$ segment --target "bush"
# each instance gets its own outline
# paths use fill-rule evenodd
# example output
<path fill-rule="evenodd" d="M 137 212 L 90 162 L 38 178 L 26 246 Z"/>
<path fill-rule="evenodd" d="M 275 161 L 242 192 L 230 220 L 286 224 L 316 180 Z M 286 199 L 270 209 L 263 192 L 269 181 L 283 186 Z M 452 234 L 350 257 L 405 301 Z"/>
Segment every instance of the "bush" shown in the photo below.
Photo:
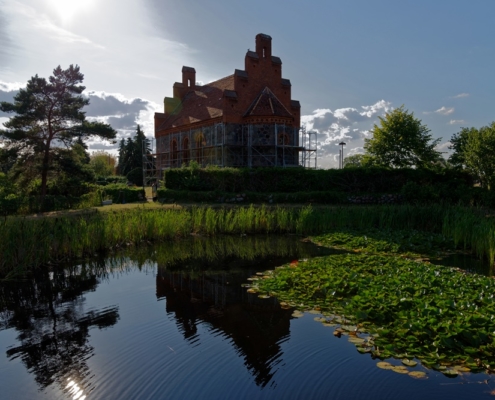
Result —
<path fill-rule="evenodd" d="M 143 169 L 141 168 L 135 168 L 128 173 L 127 176 L 128 181 L 129 181 L 138 186 L 143 186 Z"/>
<path fill-rule="evenodd" d="M 233 193 L 244 191 L 264 193 L 321 192 L 368 193 L 401 193 L 402 188 L 407 182 L 412 182 L 418 185 L 429 185 L 435 187 L 439 185 L 444 185 L 450 188 L 465 187 L 471 187 L 473 183 L 469 175 L 461 171 L 449 170 L 445 169 L 440 173 L 431 170 L 421 169 L 391 169 L 379 167 L 359 168 L 353 168 L 338 170 L 317 170 L 298 168 L 270 168 L 248 169 L 224 168 L 209 168 L 203 169 L 186 167 L 188 168 L 172 169 L 165 172 L 165 185 L 167 189 L 197 191 L 218 191 Z"/>
<path fill-rule="evenodd" d="M 129 187 L 123 184 L 110 184 L 102 188 L 102 199 L 112 199 L 112 203 L 127 203 L 140 201 L 145 199 L 145 195 L 143 189 L 138 187 Z"/>

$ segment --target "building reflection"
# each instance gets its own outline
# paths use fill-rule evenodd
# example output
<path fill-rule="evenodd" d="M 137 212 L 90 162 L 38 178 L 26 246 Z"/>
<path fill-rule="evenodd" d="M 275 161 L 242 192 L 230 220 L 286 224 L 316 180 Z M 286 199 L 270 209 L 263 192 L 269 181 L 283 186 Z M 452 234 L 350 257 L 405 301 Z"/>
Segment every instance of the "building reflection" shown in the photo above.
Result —
<path fill-rule="evenodd" d="M 86 272 L 83 268 L 54 272 L 42 272 L 26 280 L 0 285 L 0 313 L 1 329 L 15 329 L 18 333 L 17 338 L 18 344 L 6 351 L 9 360 L 20 358 L 29 372 L 33 373 L 41 391 L 53 383 L 58 383 L 61 389 L 68 394 L 74 387 L 67 387 L 68 380 L 78 383 L 88 389 L 87 379 L 91 374 L 86 361 L 93 355 L 94 349 L 89 343 L 89 330 L 95 327 L 101 329 L 115 325 L 119 318 L 118 307 L 112 307 L 96 310 L 85 310 L 84 293 L 95 290 L 100 280 L 95 274 Z"/>
<path fill-rule="evenodd" d="M 266 386 L 272 379 L 277 366 L 281 361 L 282 354 L 281 344 L 290 336 L 290 320 L 292 311 L 281 309 L 276 298 L 260 299 L 256 295 L 248 294 L 241 284 L 246 282 L 246 278 L 260 269 L 260 265 L 266 266 L 266 262 L 258 260 L 249 262 L 251 267 L 244 265 L 239 269 L 229 270 L 223 266 L 203 262 L 202 271 L 179 271 L 163 266 L 158 266 L 157 283 L 157 297 L 166 299 L 166 312 L 173 315 L 177 324 L 185 339 L 193 343 L 199 341 L 197 325 L 206 323 L 213 329 L 230 338 L 238 355 L 244 359 L 244 364 L 253 376 L 258 386 Z M 279 265 L 289 260 L 272 260 L 270 264 Z M 216 272 L 208 268 L 216 266 Z"/>

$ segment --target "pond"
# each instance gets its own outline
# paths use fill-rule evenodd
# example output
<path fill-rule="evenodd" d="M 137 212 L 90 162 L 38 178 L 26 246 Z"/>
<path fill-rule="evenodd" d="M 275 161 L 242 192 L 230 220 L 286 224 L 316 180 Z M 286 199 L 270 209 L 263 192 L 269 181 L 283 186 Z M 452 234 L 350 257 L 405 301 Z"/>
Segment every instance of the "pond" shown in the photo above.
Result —
<path fill-rule="evenodd" d="M 250 236 L 206 239 L 200 238 L 124 251 L 106 257 L 78 263 L 16 283 L 2 284 L 0 303 L 0 369 L 1 397 L 8 399 L 230 399 L 234 398 L 279 399 L 448 399 L 491 398 L 495 387 L 490 375 L 468 373 L 453 379 L 433 370 L 426 370 L 428 379 L 420 380 L 375 367 L 378 361 L 356 351 L 356 347 L 343 338 L 334 337 L 332 330 L 315 321 L 314 315 L 307 313 L 301 318 L 293 318 L 291 309 L 282 309 L 275 298 L 261 299 L 240 286 L 253 274 L 293 261 L 337 252 L 302 241 L 298 236 Z"/>

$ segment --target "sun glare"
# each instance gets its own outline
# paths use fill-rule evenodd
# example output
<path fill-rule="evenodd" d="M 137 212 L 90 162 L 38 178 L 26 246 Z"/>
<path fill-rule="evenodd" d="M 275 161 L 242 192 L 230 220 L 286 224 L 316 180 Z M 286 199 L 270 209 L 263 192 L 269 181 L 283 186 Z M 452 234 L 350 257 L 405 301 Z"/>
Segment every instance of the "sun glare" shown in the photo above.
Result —
<path fill-rule="evenodd" d="M 64 21 L 68 21 L 76 17 L 78 12 L 89 9 L 92 4 L 94 0 L 48 0 L 52 6 Z"/>

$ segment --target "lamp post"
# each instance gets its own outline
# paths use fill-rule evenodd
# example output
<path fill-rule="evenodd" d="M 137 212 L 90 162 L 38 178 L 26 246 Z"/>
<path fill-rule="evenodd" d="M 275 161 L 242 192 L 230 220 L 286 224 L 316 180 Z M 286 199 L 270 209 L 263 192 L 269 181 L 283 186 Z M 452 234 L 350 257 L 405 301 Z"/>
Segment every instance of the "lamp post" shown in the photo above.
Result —
<path fill-rule="evenodd" d="M 341 147 L 340 151 L 339 149 L 340 161 L 339 159 L 340 163 L 339 168 L 342 169 L 343 169 L 344 165 L 344 146 L 347 144 L 344 142 L 339 143 L 339 144 Z"/>

